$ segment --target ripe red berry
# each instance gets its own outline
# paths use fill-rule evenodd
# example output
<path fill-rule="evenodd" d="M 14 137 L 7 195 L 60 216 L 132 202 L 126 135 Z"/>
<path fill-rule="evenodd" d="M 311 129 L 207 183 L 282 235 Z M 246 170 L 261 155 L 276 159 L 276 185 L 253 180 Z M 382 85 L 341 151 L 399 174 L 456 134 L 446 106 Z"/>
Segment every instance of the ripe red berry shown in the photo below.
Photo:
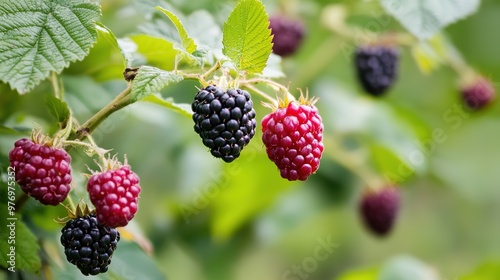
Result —
<path fill-rule="evenodd" d="M 93 174 L 88 181 L 87 186 L 91 202 L 95 206 L 97 219 L 101 225 L 112 227 L 117 227 L 126 226 L 134 216 L 138 209 L 138 200 L 141 189 L 139 185 L 139 178 L 134 172 L 130 170 L 130 166 L 125 165 L 120 167 L 102 172 Z"/>
<path fill-rule="evenodd" d="M 462 89 L 462 97 L 465 104 L 470 110 L 478 110 L 482 108 L 491 103 L 495 96 L 495 90 L 491 83 L 487 80 L 483 78 L 478 78 L 475 82 L 467 86 Z"/>
<path fill-rule="evenodd" d="M 284 107 L 280 107 L 276 111 L 265 116 L 262 121 L 262 128 L 263 134 L 262 139 L 265 146 L 268 157 L 274 162 L 280 171 L 281 176 L 289 180 L 305 180 L 319 168 L 320 160 L 324 147 L 322 141 L 323 126 L 322 121 L 317 109 L 313 104 L 306 102 L 299 102 L 293 101 Z"/>
<path fill-rule="evenodd" d="M 70 164 L 71 158 L 67 152 L 63 149 L 35 143 L 28 139 L 24 138 L 15 142 L 14 147 L 9 153 L 10 166 L 14 168 L 15 178 L 23 191 L 40 202 L 45 205 L 56 205 L 65 200 L 70 190 L 70 184 L 72 180 Z"/>
<path fill-rule="evenodd" d="M 282 16 L 274 16 L 269 18 L 271 32 L 274 36 L 272 41 L 273 43 L 273 52 L 278 55 L 285 57 L 294 54 L 298 48 L 301 44 L 304 36 L 305 30 L 304 26 L 302 22 L 298 20 L 289 18 Z"/>
<path fill-rule="evenodd" d="M 362 196 L 359 206 L 359 212 L 364 223 L 367 229 L 378 236 L 385 236 L 390 232 L 396 219 L 399 210 L 400 202 L 400 195 L 398 189 L 395 187 L 387 187 L 377 191 L 371 190 L 365 191 Z"/>

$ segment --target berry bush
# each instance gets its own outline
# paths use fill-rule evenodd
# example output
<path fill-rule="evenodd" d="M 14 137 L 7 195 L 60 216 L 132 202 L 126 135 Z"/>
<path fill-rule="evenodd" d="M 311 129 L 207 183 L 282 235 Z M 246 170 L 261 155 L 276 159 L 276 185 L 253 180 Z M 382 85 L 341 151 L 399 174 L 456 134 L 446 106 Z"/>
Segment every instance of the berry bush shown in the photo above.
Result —
<path fill-rule="evenodd" d="M 0 10 L 0 279 L 183 279 L 204 280 L 285 279 L 419 279 L 500 279 L 500 245 L 498 239 L 499 157 L 498 109 L 496 94 L 500 60 L 496 47 L 500 42 L 491 27 L 500 24 L 495 13 L 500 7 L 494 0 L 391 1 L 257 0 L 218 1 L 138 0 L 2 0 Z"/>

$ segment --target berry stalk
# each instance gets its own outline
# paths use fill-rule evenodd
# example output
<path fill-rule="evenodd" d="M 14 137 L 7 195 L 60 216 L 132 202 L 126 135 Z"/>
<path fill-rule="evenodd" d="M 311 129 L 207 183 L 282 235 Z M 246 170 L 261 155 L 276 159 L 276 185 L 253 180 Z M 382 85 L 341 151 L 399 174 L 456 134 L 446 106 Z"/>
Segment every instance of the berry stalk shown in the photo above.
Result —
<path fill-rule="evenodd" d="M 132 87 L 130 83 L 127 88 L 123 91 L 108 104 L 103 108 L 84 123 L 77 131 L 76 139 L 81 140 L 85 138 L 94 131 L 97 127 L 102 122 L 113 113 L 133 103 L 134 102 L 130 97 Z"/>

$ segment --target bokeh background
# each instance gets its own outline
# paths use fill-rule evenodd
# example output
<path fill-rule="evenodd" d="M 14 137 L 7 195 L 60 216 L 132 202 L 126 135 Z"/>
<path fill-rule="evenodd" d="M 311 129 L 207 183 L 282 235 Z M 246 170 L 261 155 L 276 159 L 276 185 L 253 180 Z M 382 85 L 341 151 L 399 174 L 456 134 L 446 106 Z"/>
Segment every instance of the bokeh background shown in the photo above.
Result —
<path fill-rule="evenodd" d="M 139 212 L 128 230 L 133 233 L 120 244 L 108 274 L 98 277 L 104 279 L 191 279 L 195 280 L 304 279 L 500 279 L 500 171 L 500 107 L 497 102 L 478 112 L 467 111 L 462 104 L 458 88 L 460 80 L 455 70 L 445 64 L 428 74 L 421 73 L 409 48 L 405 46 L 400 49 L 400 70 L 398 80 L 386 96 L 376 99 L 365 94 L 356 81 L 352 61 L 353 42 L 327 28 L 324 23 L 325 9 L 333 4 L 343 5 L 347 12 L 347 23 L 358 27 L 379 26 L 378 33 L 387 30 L 406 32 L 394 18 L 388 20 L 377 1 L 348 1 L 302 0 L 283 1 L 265 0 L 268 14 L 283 13 L 303 20 L 307 30 L 303 44 L 294 56 L 283 59 L 282 64 L 286 77 L 278 80 L 298 95 L 296 88 L 308 88 L 309 94 L 321 98 L 317 104 L 325 125 L 325 150 L 319 171 L 305 182 L 289 182 L 280 178 L 276 167 L 267 159 L 259 132 L 237 161 L 229 165 L 212 157 L 193 130 L 192 120 L 158 105 L 140 102 L 114 114 L 93 135 L 102 148 L 111 149 L 122 158 L 125 153 L 129 163 L 141 179 L 142 190 Z M 91 55 L 82 62 L 73 64 L 62 73 L 66 101 L 81 123 L 101 108 L 126 86 L 120 79 L 107 79 L 105 74 L 121 73 L 119 53 L 102 45 L 91 50 Z M 446 28 L 443 33 L 460 52 L 469 65 L 493 81 L 497 89 L 500 78 L 500 34 L 496 27 L 500 26 L 500 1 L 483 0 L 477 13 Z M 101 2 L 103 13 L 101 20 L 119 39 L 137 33 L 155 32 L 151 29 L 153 6 L 169 5 L 185 15 L 201 10 L 208 11 L 222 25 L 237 1 L 199 0 L 195 1 L 109 0 Z M 21 279 L 84 279 L 77 270 L 61 259 L 58 242 L 60 226 L 51 219 L 64 215 L 64 208 L 45 208 L 30 200 L 25 206 L 24 221 L 38 237 L 49 269 L 43 271 L 42 276 L 27 273 L 14 276 L 0 271 L 0 278 Z M 384 180 L 397 178 L 402 195 L 402 206 L 396 226 L 390 236 L 380 239 L 367 232 L 358 218 L 357 204 L 366 180 Z M 55 121 L 44 105 L 45 95 L 53 94 L 49 82 L 44 82 L 32 92 L 21 96 L 0 84 L 0 123 L 5 127 L 27 128 L 39 127 L 50 132 L 56 129 Z M 87 198 L 84 191 L 86 164 L 93 170 L 98 167 L 81 152 L 73 151 L 75 196 Z M 164 90 L 163 95 L 173 97 L 177 103 L 190 103 L 197 90 L 195 82 L 185 81 Z M 27 130 L 18 134 L 2 127 L 0 139 L 0 164 L 4 173 L 8 164 L 7 154 L 20 135 L 30 135 Z M 329 240 L 336 245 L 326 259 L 310 261 L 321 240 Z M 259 119 L 269 112 L 255 95 L 254 102 Z M 304 275 L 286 272 L 305 265 Z M 138 243 L 151 251 L 137 255 Z M 433 133 L 443 134 L 439 141 L 433 140 Z"/>

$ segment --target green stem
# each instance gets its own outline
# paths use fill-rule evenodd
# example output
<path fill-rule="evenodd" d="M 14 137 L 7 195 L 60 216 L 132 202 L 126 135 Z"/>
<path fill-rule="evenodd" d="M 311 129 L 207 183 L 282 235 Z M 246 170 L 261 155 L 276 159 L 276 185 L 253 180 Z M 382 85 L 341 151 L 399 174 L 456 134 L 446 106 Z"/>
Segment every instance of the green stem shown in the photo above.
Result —
<path fill-rule="evenodd" d="M 258 94 L 259 95 L 269 101 L 274 105 L 277 106 L 276 102 L 277 101 L 262 91 L 258 89 L 252 85 L 248 84 L 244 84 L 243 86 Z"/>
<path fill-rule="evenodd" d="M 63 98 L 64 93 L 63 89 L 62 84 L 56 72 L 51 72 L 51 76 L 50 79 L 54 92 L 54 94 L 57 98 L 62 100 Z"/>
<path fill-rule="evenodd" d="M 288 88 L 274 81 L 267 79 L 259 78 L 255 78 L 253 79 L 246 80 L 240 81 L 241 85 L 249 87 L 248 86 L 248 84 L 255 84 L 264 83 L 269 86 L 276 88 L 280 91 L 284 93 L 286 95 L 285 98 L 289 100 L 296 100 L 294 96 L 289 92 Z"/>
<path fill-rule="evenodd" d="M 385 182 L 371 170 L 367 167 L 365 158 L 360 154 L 356 154 L 347 152 L 341 147 L 340 143 L 336 140 L 330 139 L 332 140 L 327 142 L 328 146 L 325 150 L 329 156 L 335 160 L 338 163 L 361 179 L 369 188 L 375 190 L 381 188 L 385 185 Z"/>
<path fill-rule="evenodd" d="M 93 116 L 89 119 L 82 125 L 80 127 L 77 131 L 76 139 L 81 140 L 85 138 L 94 131 L 97 126 L 109 116 L 113 113 L 133 103 L 134 102 L 130 97 L 131 88 L 131 84 L 116 97 L 112 101 Z"/>

